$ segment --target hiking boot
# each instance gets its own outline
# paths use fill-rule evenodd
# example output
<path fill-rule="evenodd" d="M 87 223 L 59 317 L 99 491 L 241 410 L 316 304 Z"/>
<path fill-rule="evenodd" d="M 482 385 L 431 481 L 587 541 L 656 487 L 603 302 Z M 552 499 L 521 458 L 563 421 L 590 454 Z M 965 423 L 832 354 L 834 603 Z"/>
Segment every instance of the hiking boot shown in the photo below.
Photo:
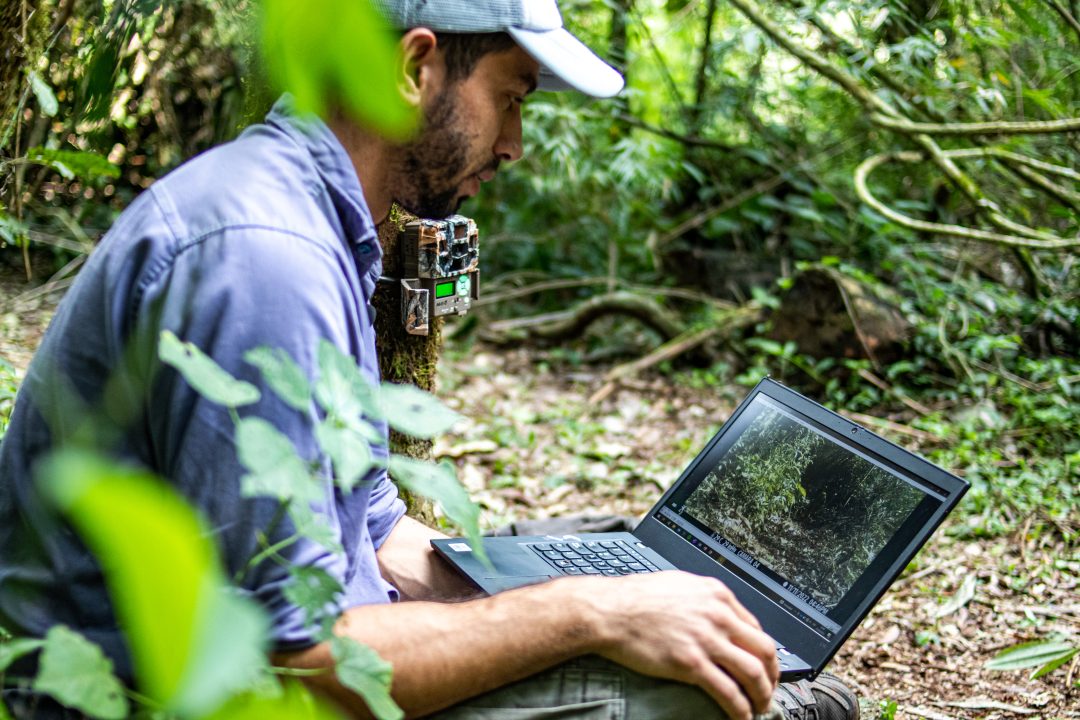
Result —
<path fill-rule="evenodd" d="M 774 700 L 782 709 L 787 720 L 859 720 L 859 705 L 855 694 L 834 675 L 822 672 L 814 681 L 803 680 L 779 685 L 774 695 Z"/>

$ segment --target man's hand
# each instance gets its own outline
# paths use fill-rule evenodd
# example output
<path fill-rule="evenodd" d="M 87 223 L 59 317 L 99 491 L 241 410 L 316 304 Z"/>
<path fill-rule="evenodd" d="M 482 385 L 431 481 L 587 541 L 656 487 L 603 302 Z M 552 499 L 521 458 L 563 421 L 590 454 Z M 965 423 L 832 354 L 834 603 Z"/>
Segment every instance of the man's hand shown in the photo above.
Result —
<path fill-rule="evenodd" d="M 597 580 L 591 587 L 607 621 L 599 654 L 643 674 L 667 678 L 700 686 L 714 698 L 733 720 L 750 720 L 752 714 L 766 712 L 780 675 L 774 641 L 761 630 L 760 624 L 738 601 L 730 590 L 719 581 L 682 572 L 666 572 Z"/>

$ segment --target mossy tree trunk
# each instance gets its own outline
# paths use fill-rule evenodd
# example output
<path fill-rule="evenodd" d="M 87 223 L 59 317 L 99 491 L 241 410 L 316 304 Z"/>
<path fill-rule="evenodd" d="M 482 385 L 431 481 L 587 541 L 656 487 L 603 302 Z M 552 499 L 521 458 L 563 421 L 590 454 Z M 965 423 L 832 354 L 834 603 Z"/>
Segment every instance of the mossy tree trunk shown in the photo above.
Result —
<path fill-rule="evenodd" d="M 405 332 L 402 316 L 400 287 L 395 283 L 380 283 L 372 302 L 376 312 L 375 324 L 376 340 L 382 379 L 387 382 L 412 384 L 428 392 L 434 392 L 441 339 L 442 318 L 431 318 L 428 336 L 411 335 Z M 395 279 L 400 276 L 401 261 L 399 246 L 399 234 L 406 223 L 414 218 L 395 205 L 388 219 L 379 226 L 379 238 L 383 251 L 383 275 Z M 392 453 L 427 460 L 432 459 L 432 442 L 406 436 L 391 430 L 390 447 Z M 409 515 L 430 526 L 436 525 L 433 504 L 427 499 L 412 495 L 402 490 Z"/>

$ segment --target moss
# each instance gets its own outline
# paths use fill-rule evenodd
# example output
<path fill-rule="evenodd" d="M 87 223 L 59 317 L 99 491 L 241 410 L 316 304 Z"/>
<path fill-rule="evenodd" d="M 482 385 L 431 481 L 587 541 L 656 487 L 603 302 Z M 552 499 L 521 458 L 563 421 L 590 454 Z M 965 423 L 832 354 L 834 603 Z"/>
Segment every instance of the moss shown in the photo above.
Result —
<path fill-rule="evenodd" d="M 376 312 L 375 326 L 377 347 L 381 374 L 384 381 L 411 384 L 430 392 L 434 390 L 441 343 L 442 319 L 433 319 L 429 336 L 414 336 L 405 332 L 401 316 L 400 288 L 394 283 L 381 282 L 371 302 Z M 379 239 L 383 249 L 383 275 L 396 278 L 399 274 L 398 233 L 412 217 L 394 205 L 387 220 L 379 226 Z M 427 460 L 432 459 L 432 443 L 392 432 L 390 439 L 390 450 L 397 454 Z M 435 525 L 434 509 L 428 500 L 402 492 L 410 515 L 429 525 Z"/>

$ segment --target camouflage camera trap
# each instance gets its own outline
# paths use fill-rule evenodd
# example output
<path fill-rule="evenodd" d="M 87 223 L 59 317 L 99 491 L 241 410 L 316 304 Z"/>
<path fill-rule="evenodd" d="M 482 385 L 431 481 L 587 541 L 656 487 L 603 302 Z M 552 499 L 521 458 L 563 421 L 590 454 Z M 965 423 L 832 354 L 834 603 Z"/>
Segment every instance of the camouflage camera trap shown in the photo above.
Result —
<path fill-rule="evenodd" d="M 454 215 L 442 220 L 419 219 L 408 223 L 403 230 L 399 245 L 402 253 L 402 314 L 407 334 L 426 335 L 430 332 L 430 320 L 436 317 L 465 314 L 479 295 L 479 264 L 478 231 L 474 220 L 460 215 Z"/>

